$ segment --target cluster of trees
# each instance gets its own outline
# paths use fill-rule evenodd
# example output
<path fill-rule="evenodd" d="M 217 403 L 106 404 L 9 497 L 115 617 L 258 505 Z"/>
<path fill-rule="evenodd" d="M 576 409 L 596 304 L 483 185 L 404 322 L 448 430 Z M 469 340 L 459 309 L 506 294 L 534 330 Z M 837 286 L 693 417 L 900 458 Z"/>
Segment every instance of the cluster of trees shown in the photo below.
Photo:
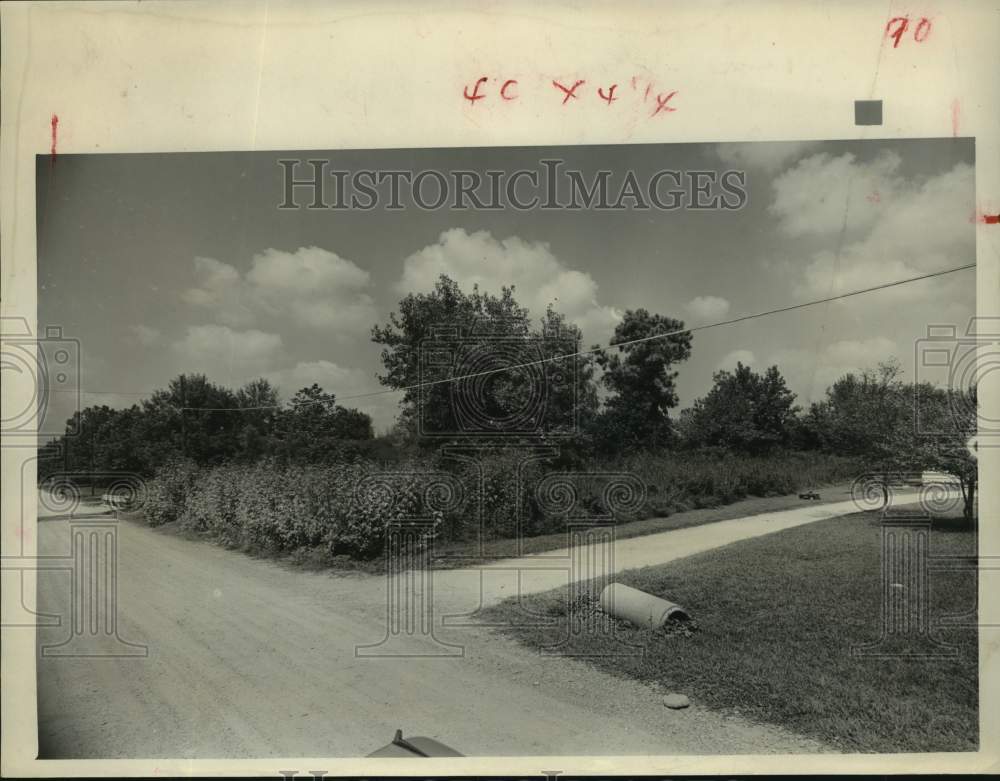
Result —
<path fill-rule="evenodd" d="M 408 294 L 386 323 L 372 328 L 371 339 L 382 347 L 383 385 L 401 391 L 400 413 L 395 431 L 383 443 L 387 448 L 442 442 L 438 435 L 505 432 L 512 426 L 561 436 L 563 450 L 582 460 L 649 451 L 697 449 L 759 457 L 780 450 L 812 450 L 859 457 L 869 470 L 883 473 L 936 469 L 952 474 L 962 483 L 968 513 L 972 512 L 976 481 L 975 461 L 966 444 L 975 431 L 975 399 L 956 392 L 903 382 L 897 363 L 846 375 L 828 389 L 825 398 L 802 411 L 776 365 L 759 372 L 743 365 L 716 373 L 709 393 L 675 417 L 677 365 L 690 358 L 692 338 L 681 321 L 640 309 L 626 311 L 609 347 L 579 351 L 580 331 L 551 306 L 537 324 L 515 300 L 513 287 L 492 295 L 475 288 L 467 294 L 448 276 L 441 276 L 431 292 Z M 202 375 L 182 375 L 141 403 L 124 410 L 90 406 L 69 422 L 78 435 L 64 438 L 62 463 L 74 470 L 153 472 L 170 457 L 181 455 L 205 465 L 274 457 L 285 463 L 323 463 L 343 456 L 348 445 L 374 439 L 369 416 L 341 406 L 317 384 L 300 390 L 282 406 L 276 388 L 262 378 L 233 391 L 212 383 Z M 539 420 L 517 417 L 536 406 Z M 495 371 L 522 361 L 531 365 Z"/>
<path fill-rule="evenodd" d="M 162 464 L 181 456 L 203 466 L 231 462 L 254 462 L 268 455 L 290 463 L 316 462 L 335 457 L 353 444 L 374 439 L 370 416 L 336 404 L 336 398 L 315 384 L 297 391 L 287 404 L 281 404 L 277 388 L 264 378 L 254 380 L 235 391 L 211 382 L 202 374 L 183 374 L 141 402 L 123 410 L 94 405 L 77 412 L 67 424 L 67 431 L 75 432 L 49 444 L 42 452 L 40 472 L 67 471 L 90 473 L 125 472 L 152 475 Z"/>
<path fill-rule="evenodd" d="M 780 450 L 817 451 L 856 457 L 869 472 L 886 474 L 939 470 L 953 475 L 962 485 L 968 515 L 973 511 L 977 475 L 975 458 L 967 445 L 976 428 L 974 394 L 903 382 L 899 365 L 892 362 L 844 376 L 827 389 L 825 398 L 803 411 L 776 365 L 759 372 L 738 362 L 736 369 L 716 372 L 709 392 L 675 417 L 677 366 L 691 355 L 691 335 L 680 321 L 640 309 L 625 311 L 609 348 L 595 347 L 570 359 L 575 370 L 546 375 L 545 431 L 571 425 L 576 433 L 567 446 L 585 457 L 611 457 L 643 450 L 705 450 L 760 457 Z M 430 379 L 420 358 L 435 325 L 477 322 L 478 331 L 461 334 L 466 352 L 475 353 L 477 332 L 482 336 L 483 353 L 489 351 L 487 340 L 499 332 L 539 342 L 560 328 L 568 343 L 579 343 L 580 332 L 550 307 L 539 327 L 533 327 L 526 310 L 518 306 L 511 288 L 494 297 L 476 289 L 465 295 L 454 281 L 443 275 L 430 293 L 408 294 L 387 324 L 373 328 L 372 339 L 383 346 L 384 385 L 403 391 L 400 432 L 405 439 L 419 440 L 416 419 L 444 431 L 457 431 L 455 420 L 446 417 L 467 400 L 456 399 L 456 383 L 417 388 Z M 515 371 L 498 373 L 490 382 L 474 382 L 480 408 L 495 411 L 499 429 L 510 411 L 524 403 L 525 384 L 516 382 Z"/>
<path fill-rule="evenodd" d="M 373 328 L 372 340 L 383 347 L 381 357 L 386 372 L 378 378 L 384 385 L 402 391 L 399 430 L 412 441 L 424 434 L 531 431 L 546 435 L 577 435 L 571 440 L 578 450 L 606 453 L 666 446 L 673 436 L 669 412 L 677 403 L 675 365 L 690 357 L 691 339 L 682 322 L 641 309 L 627 311 L 617 327 L 610 351 L 597 346 L 580 353 L 581 331 L 550 306 L 538 324 L 532 323 L 527 310 L 515 301 L 513 288 L 504 288 L 498 296 L 474 289 L 466 295 L 455 282 L 443 274 L 430 292 L 407 294 L 387 324 Z M 539 419 L 525 422 L 516 413 L 536 406 Z M 473 407 L 478 411 L 471 423 L 456 416 Z M 435 350 L 444 356 L 440 362 L 427 359 Z M 442 334 L 441 324 L 455 324 Z M 468 378 L 457 382 L 442 382 L 449 378 Z M 650 338 L 670 331 L 669 337 Z"/>
<path fill-rule="evenodd" d="M 886 475 L 929 470 L 947 473 L 958 481 L 963 495 L 965 517 L 973 517 L 978 474 L 974 445 L 977 428 L 977 398 L 975 390 L 938 388 L 928 383 L 907 383 L 897 362 L 888 360 L 875 368 L 845 375 L 828 388 L 825 399 L 812 405 L 800 422 L 803 446 L 859 457 L 871 472 Z"/>

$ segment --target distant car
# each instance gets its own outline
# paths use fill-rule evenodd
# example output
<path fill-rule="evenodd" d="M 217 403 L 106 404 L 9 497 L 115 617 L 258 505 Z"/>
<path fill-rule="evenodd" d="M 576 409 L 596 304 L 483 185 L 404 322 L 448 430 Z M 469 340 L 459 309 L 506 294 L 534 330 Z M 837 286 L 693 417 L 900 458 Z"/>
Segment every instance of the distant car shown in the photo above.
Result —
<path fill-rule="evenodd" d="M 459 757 L 464 755 L 445 745 L 431 738 L 420 736 L 416 736 L 409 738 L 404 738 L 401 730 L 397 729 L 392 742 L 366 756 L 371 757 L 399 757 L 403 758 L 422 757 Z"/>

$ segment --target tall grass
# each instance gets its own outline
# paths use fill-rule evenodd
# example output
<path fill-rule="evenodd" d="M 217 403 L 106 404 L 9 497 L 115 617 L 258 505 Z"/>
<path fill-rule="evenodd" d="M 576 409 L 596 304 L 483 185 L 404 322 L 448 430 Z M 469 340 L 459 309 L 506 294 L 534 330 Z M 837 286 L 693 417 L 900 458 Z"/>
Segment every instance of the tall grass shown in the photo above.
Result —
<path fill-rule="evenodd" d="M 674 453 L 663 456 L 644 454 L 618 461 L 613 465 L 621 471 L 633 473 L 645 483 L 647 492 L 645 513 L 646 517 L 669 514 L 678 511 L 728 504 L 750 496 L 762 497 L 791 494 L 804 489 L 848 481 L 858 476 L 863 470 L 862 464 L 856 459 L 813 452 L 803 453 L 783 453 L 762 457 L 735 456 L 719 452 L 695 452 Z"/>
<path fill-rule="evenodd" d="M 150 484 L 145 515 L 151 526 L 173 522 L 190 531 L 207 534 L 229 545 L 281 552 L 322 548 L 330 555 L 369 559 L 382 552 L 386 526 L 393 521 L 423 520 L 426 535 L 450 542 L 476 538 L 501 539 L 561 531 L 566 519 L 545 514 L 534 498 L 534 487 L 547 470 L 539 461 L 526 462 L 516 451 L 497 450 L 483 457 L 478 464 L 426 457 L 385 466 L 362 458 L 330 465 L 289 466 L 266 460 L 253 465 L 233 464 L 201 469 L 187 461 L 173 461 L 164 466 Z M 578 467 L 583 503 L 598 507 L 602 485 L 587 474 L 630 473 L 646 486 L 645 502 L 637 517 L 655 517 L 687 509 L 727 504 L 744 497 L 789 494 L 804 488 L 847 480 L 858 474 L 858 465 L 850 459 L 811 453 L 749 458 L 707 453 L 676 453 L 656 456 L 647 455 Z M 443 509 L 428 488 L 439 478 L 460 487 L 454 500 Z"/>

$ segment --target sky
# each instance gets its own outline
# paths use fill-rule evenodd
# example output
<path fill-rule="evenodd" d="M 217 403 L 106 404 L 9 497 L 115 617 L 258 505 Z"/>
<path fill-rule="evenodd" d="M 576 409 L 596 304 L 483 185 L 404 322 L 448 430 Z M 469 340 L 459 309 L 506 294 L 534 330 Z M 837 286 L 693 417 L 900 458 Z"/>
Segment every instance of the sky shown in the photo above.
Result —
<path fill-rule="evenodd" d="M 233 389 L 260 375 L 275 381 L 285 399 L 312 382 L 372 415 L 377 432 L 392 426 L 400 396 L 391 394 L 352 402 L 343 397 L 379 390 L 380 346 L 370 342 L 371 326 L 384 322 L 407 292 L 429 292 L 439 272 L 492 293 L 513 283 L 516 297 L 537 318 L 550 302 L 583 330 L 585 344 L 607 343 L 625 311 L 641 307 L 698 326 L 974 262 L 974 153 L 972 139 L 919 140 L 285 152 L 40 156 L 37 161 L 38 327 L 60 326 L 65 337 L 79 342 L 82 405 L 129 406 L 183 372 L 200 372 Z M 535 211 L 451 209 L 281 210 L 282 174 L 278 158 L 329 159 L 331 169 L 471 170 L 537 168 L 542 159 L 558 158 L 590 177 L 596 170 L 635 171 L 641 182 L 659 170 L 745 170 L 748 201 L 742 210 Z M 821 398 L 827 386 L 843 374 L 895 357 L 913 379 L 915 346 L 931 324 L 965 325 L 975 308 L 975 272 L 964 272 L 694 334 L 691 358 L 677 367 L 681 408 L 709 390 L 714 373 L 742 362 L 760 370 L 777 363 L 802 406 Z M 66 418 L 73 412 L 73 394 L 52 394 L 48 418 Z"/>

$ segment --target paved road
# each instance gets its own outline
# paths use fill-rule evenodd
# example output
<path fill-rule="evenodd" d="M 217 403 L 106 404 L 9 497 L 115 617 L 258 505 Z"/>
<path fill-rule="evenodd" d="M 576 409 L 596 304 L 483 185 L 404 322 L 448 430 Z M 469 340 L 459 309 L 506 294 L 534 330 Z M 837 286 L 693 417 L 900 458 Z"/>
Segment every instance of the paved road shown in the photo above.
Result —
<path fill-rule="evenodd" d="M 360 756 L 387 742 L 396 728 L 437 738 L 468 755 L 554 754 L 681 754 L 821 751 L 821 745 L 775 728 L 750 724 L 696 706 L 675 712 L 662 706 L 662 693 L 637 682 L 615 678 L 578 660 L 539 655 L 462 616 L 516 592 L 519 566 L 522 592 L 543 590 L 568 582 L 567 551 L 496 563 L 480 571 L 438 571 L 433 579 L 434 636 L 402 633 L 373 652 L 406 652 L 410 657 L 363 657 L 356 647 L 380 643 L 387 635 L 387 578 L 305 572 L 126 522 L 118 523 L 117 612 L 117 634 L 102 634 L 110 622 L 104 613 L 82 616 L 86 652 L 126 653 L 139 651 L 118 639 L 148 648 L 147 657 L 41 656 L 38 669 L 40 754 L 44 757 L 177 757 Z M 614 570 L 667 561 L 735 541 L 851 511 L 854 505 L 845 503 L 785 511 L 627 540 L 616 544 Z M 39 609 L 63 616 L 62 626 L 39 629 L 40 645 L 58 644 L 70 637 L 71 574 L 57 571 L 39 573 Z M 39 542 L 42 555 L 71 555 L 70 521 L 52 518 L 39 520 Z M 420 581 L 409 584 L 416 600 L 429 596 Z M 98 587 L 89 579 L 75 583 L 80 594 Z M 45 651 L 63 653 L 69 645 Z"/>

